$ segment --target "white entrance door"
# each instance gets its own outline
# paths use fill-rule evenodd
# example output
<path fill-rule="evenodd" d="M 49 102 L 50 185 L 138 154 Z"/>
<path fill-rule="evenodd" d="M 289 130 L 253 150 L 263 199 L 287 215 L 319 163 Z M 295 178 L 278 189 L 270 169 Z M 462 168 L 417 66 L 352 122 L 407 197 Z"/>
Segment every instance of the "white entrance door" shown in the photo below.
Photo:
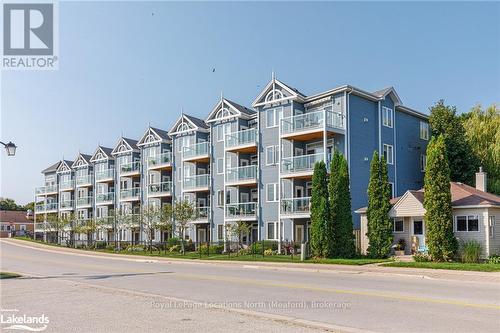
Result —
<path fill-rule="evenodd" d="M 198 229 L 197 240 L 199 242 L 206 242 L 206 229 Z"/>
<path fill-rule="evenodd" d="M 296 225 L 295 228 L 295 241 L 298 242 L 302 243 L 304 240 L 304 226 L 302 225 Z"/>

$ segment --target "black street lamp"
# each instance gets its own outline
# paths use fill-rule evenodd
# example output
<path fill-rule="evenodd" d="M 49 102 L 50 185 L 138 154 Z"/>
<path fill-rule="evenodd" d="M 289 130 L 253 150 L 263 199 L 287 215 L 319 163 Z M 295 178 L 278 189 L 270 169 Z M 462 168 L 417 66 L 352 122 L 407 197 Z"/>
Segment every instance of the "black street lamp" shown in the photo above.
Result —
<path fill-rule="evenodd" d="M 5 148 L 8 156 L 14 156 L 16 151 L 17 146 L 13 143 L 10 141 L 7 143 L 6 144 L 0 141 L 0 145 L 1 143 Z"/>

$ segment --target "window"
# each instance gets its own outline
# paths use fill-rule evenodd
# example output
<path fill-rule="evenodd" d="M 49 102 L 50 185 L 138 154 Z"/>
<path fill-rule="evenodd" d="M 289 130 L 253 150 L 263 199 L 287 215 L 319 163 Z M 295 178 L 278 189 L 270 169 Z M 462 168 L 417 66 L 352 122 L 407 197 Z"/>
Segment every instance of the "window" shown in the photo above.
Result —
<path fill-rule="evenodd" d="M 270 146 L 266 147 L 266 165 L 274 165 L 275 163 L 275 146 Z"/>
<path fill-rule="evenodd" d="M 283 109 L 284 108 L 280 107 L 279 108 L 269 109 L 266 112 L 266 126 L 267 128 L 279 126 L 280 121 L 283 117 Z"/>
<path fill-rule="evenodd" d="M 495 216 L 489 216 L 489 237 L 491 238 L 495 238 Z"/>
<path fill-rule="evenodd" d="M 226 135 L 231 133 L 231 123 L 225 123 L 217 126 L 217 141 L 219 141 L 220 142 L 225 140 L 225 137 Z"/>
<path fill-rule="evenodd" d="M 393 232 L 396 233 L 403 233 L 404 231 L 404 224 L 403 220 L 399 219 L 397 220 L 393 220 Z"/>
<path fill-rule="evenodd" d="M 386 160 L 387 164 L 393 164 L 393 145 L 383 144 L 383 155 Z"/>
<path fill-rule="evenodd" d="M 276 234 L 275 230 L 276 226 L 276 222 L 268 222 L 267 225 L 267 239 L 272 239 L 270 240 L 276 239 Z"/>
<path fill-rule="evenodd" d="M 384 126 L 392 128 L 393 126 L 393 110 L 389 108 L 385 107 L 382 107 L 382 114 L 383 124 Z"/>
<path fill-rule="evenodd" d="M 224 172 L 224 162 L 223 158 L 218 158 L 217 161 L 217 173 L 219 174 L 223 174 Z"/>
<path fill-rule="evenodd" d="M 278 198 L 277 183 L 268 183 L 270 184 L 266 184 L 266 188 L 267 200 L 269 202 L 273 202 L 278 201 Z"/>
<path fill-rule="evenodd" d="M 426 164 L 426 156 L 425 154 L 421 154 L 420 157 L 420 161 L 421 171 L 424 172 L 425 172 Z"/>
<path fill-rule="evenodd" d="M 428 140 L 429 138 L 429 127 L 428 123 L 421 121 L 420 122 L 420 138 L 424 140 Z"/>
<path fill-rule="evenodd" d="M 220 208 L 221 207 L 224 205 L 224 191 L 222 190 L 218 190 L 217 193 L 217 204 Z"/>
<path fill-rule="evenodd" d="M 479 231 L 479 219 L 477 215 L 470 215 L 468 216 L 458 216 L 456 217 L 455 230 L 458 232 L 475 232 Z"/>
<path fill-rule="evenodd" d="M 223 231 L 224 226 L 222 224 L 218 224 L 220 225 L 217 225 L 217 236 L 219 240 L 222 240 L 224 238 Z"/>
<path fill-rule="evenodd" d="M 392 182 L 387 183 L 389 184 L 390 191 L 391 197 L 392 198 L 396 197 L 395 196 L 394 185 L 394 183 Z"/>

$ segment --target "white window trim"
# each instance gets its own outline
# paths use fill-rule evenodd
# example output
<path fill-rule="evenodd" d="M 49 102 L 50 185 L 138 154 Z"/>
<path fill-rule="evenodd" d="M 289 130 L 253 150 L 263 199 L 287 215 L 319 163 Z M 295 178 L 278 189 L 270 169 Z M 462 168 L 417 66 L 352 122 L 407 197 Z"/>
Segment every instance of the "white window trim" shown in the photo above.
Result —
<path fill-rule="evenodd" d="M 479 233 L 481 230 L 481 220 L 479 217 L 479 215 L 475 215 L 471 214 L 472 215 L 456 215 L 454 218 L 454 230 L 455 232 L 464 233 Z M 458 217 L 465 217 L 466 219 L 466 229 L 468 230 L 462 231 L 458 231 L 457 224 Z M 474 217 L 477 219 L 478 223 L 478 230 L 476 231 L 470 231 L 469 228 L 469 217 Z"/>
<path fill-rule="evenodd" d="M 277 235 L 277 222 L 275 221 L 270 221 L 266 223 L 266 239 L 269 240 L 278 240 Z M 270 238 L 269 235 L 269 224 L 273 224 L 273 228 L 274 238 Z"/>
<path fill-rule="evenodd" d="M 278 201 L 277 190 L 277 183 L 267 183 L 266 186 L 266 201 L 269 202 L 276 202 Z M 269 186 L 272 186 L 273 188 L 273 196 L 274 196 L 271 201 L 270 199 L 269 196 L 269 189 L 268 191 Z"/>
<path fill-rule="evenodd" d="M 395 193 L 394 192 L 395 186 L 394 182 L 388 182 L 391 186 L 390 185 L 391 193 L 391 199 L 395 197 Z"/>
<path fill-rule="evenodd" d="M 394 163 L 394 149 L 393 145 L 387 144 L 383 144 L 383 153 L 386 147 L 389 148 L 390 146 L 390 163 L 388 157 L 386 161 L 388 163 L 386 164 L 393 165 Z M 388 156 L 389 158 L 389 155 Z"/>
<path fill-rule="evenodd" d="M 429 124 L 423 121 L 420 121 L 420 131 L 419 135 L 420 139 L 427 141 L 429 140 Z M 425 124 L 425 126 L 426 131 L 424 132 L 423 133 L 423 128 Z M 424 136 L 421 134 L 425 133 L 425 135 Z"/>
<path fill-rule="evenodd" d="M 217 207 L 222 207 L 224 206 L 224 202 L 225 198 L 224 191 L 222 190 L 218 190 L 217 193 Z M 222 193 L 222 197 L 220 197 L 220 193 Z M 223 200 L 220 200 L 221 199 Z"/>
<path fill-rule="evenodd" d="M 216 163 L 216 168 L 217 174 L 224 174 L 224 159 L 222 158 L 217 158 Z M 220 171 L 219 168 L 219 162 L 223 163 L 221 165 Z"/>
<path fill-rule="evenodd" d="M 393 219 L 393 233 L 398 234 L 406 233 L 405 232 L 404 219 Z M 396 222 L 402 222 L 403 230 L 401 231 L 396 231 Z"/>
<path fill-rule="evenodd" d="M 494 239 L 495 237 L 496 220 L 496 216 L 493 215 L 489 215 L 491 216 L 488 216 L 488 222 L 489 234 L 489 238 Z"/>
<path fill-rule="evenodd" d="M 382 109 L 382 122 L 383 126 L 390 128 L 393 128 L 393 109 L 383 106 Z"/>
<path fill-rule="evenodd" d="M 275 153 L 276 146 L 267 146 L 265 149 L 266 166 L 271 166 L 277 164 L 275 163 L 275 159 L 276 151 Z M 271 149 L 272 149 L 272 155 L 273 157 L 271 162 L 269 161 L 268 154 L 268 150 Z"/>
<path fill-rule="evenodd" d="M 283 106 L 279 106 L 281 107 L 270 108 L 266 110 L 266 120 L 265 118 L 266 124 L 266 128 L 272 128 L 279 127 L 281 120 L 283 117 L 284 112 L 284 108 Z M 273 112 L 273 125 L 269 126 L 268 123 L 268 112 L 271 111 Z M 279 115 L 281 112 L 282 117 L 280 119 Z"/>
<path fill-rule="evenodd" d="M 421 172 L 425 172 L 426 164 L 426 154 L 421 154 L 420 159 L 421 168 Z"/>

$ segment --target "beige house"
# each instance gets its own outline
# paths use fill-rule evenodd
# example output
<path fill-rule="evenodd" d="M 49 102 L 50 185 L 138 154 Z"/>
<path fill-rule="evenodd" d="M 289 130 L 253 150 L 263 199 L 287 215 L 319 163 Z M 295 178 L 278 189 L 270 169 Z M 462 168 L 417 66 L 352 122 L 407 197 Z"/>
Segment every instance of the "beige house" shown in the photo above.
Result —
<path fill-rule="evenodd" d="M 451 182 L 450 186 L 452 199 L 452 211 L 455 237 L 460 241 L 477 240 L 482 246 L 484 257 L 495 254 L 500 254 L 500 197 L 485 191 L 486 187 L 486 174 L 481 170 L 476 175 L 476 188 L 461 183 Z M 426 242 L 426 227 L 424 218 L 425 210 L 423 205 L 424 199 L 424 189 L 419 190 L 409 190 L 402 196 L 391 200 L 392 207 L 389 214 L 393 221 L 394 245 L 402 239 L 406 242 L 405 254 L 412 254 L 416 252 L 423 252 L 427 251 Z M 368 247 L 366 206 L 355 212 L 361 214 L 361 251 L 364 255 Z"/>

